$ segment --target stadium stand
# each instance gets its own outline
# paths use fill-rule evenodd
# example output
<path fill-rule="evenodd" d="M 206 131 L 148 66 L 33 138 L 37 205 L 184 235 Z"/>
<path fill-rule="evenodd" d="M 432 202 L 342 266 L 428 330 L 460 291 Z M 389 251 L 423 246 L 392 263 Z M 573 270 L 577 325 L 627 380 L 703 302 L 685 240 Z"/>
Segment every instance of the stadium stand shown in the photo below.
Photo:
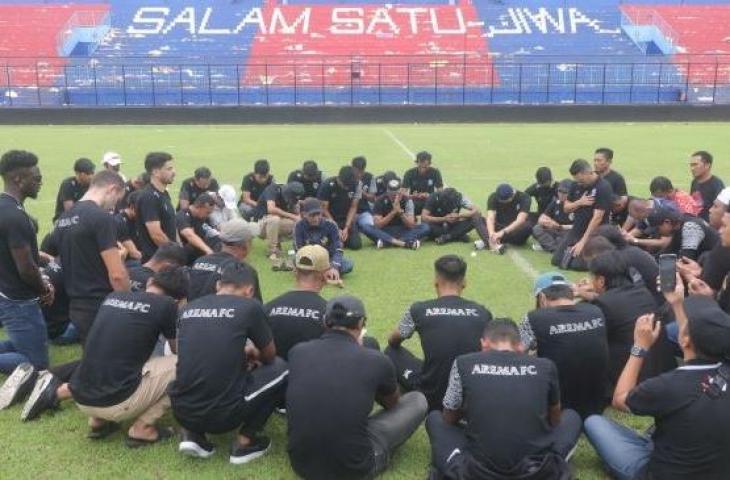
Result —
<path fill-rule="evenodd" d="M 48 0 L 44 2 L 0 1 L 0 105 L 114 105 L 348 104 L 621 103 L 699 103 L 729 100 L 730 62 L 725 59 L 728 44 L 725 26 L 730 18 L 730 1 L 704 5 L 680 0 L 626 4 L 617 0 L 516 2 L 509 0 L 403 0 L 394 3 L 341 0 L 199 0 L 185 3 L 144 0 L 113 0 L 106 2 Z"/>

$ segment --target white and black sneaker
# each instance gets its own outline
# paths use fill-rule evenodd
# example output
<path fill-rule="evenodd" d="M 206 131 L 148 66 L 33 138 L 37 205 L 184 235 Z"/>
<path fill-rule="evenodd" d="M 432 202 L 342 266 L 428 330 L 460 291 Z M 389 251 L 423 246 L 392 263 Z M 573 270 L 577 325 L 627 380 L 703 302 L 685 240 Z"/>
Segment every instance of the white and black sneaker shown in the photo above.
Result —
<path fill-rule="evenodd" d="M 260 437 L 254 437 L 251 443 L 245 447 L 241 447 L 238 443 L 237 439 L 235 437 L 230 452 L 229 463 L 237 465 L 245 464 L 262 456 L 268 451 L 271 446 L 271 440 L 266 437 L 262 436 Z"/>
<path fill-rule="evenodd" d="M 486 243 L 482 240 L 476 240 L 474 243 L 474 250 L 481 251 L 479 250 L 484 250 L 486 247 Z"/>
<path fill-rule="evenodd" d="M 406 247 L 413 250 L 418 250 L 420 247 L 420 241 L 418 240 L 413 240 L 406 243 Z"/>
<path fill-rule="evenodd" d="M 376 243 L 376 249 L 383 249 L 385 245 L 382 239 L 378 239 Z"/>
<path fill-rule="evenodd" d="M 206 459 L 212 456 L 215 452 L 215 445 L 209 441 L 205 435 L 196 433 L 183 429 L 181 441 L 178 448 L 179 452 L 187 456 L 198 458 Z"/>
<path fill-rule="evenodd" d="M 25 398 L 33 387 L 34 381 L 37 375 L 35 369 L 32 364 L 25 362 L 18 365 L 12 373 L 7 378 L 0 388 L 0 410 L 6 409 Z"/>
<path fill-rule="evenodd" d="M 45 370 L 39 373 L 32 391 L 21 412 L 21 420 L 26 421 L 33 420 L 45 411 L 57 408 L 59 403 L 57 392 L 58 387 L 63 383 L 55 377 L 51 372 Z"/>

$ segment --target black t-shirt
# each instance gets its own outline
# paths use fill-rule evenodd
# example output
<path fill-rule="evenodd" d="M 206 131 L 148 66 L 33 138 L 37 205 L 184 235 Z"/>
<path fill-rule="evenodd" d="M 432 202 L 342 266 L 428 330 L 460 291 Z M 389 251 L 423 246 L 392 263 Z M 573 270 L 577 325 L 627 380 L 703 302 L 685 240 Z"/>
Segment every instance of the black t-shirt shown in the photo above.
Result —
<path fill-rule="evenodd" d="M 481 346 L 480 341 L 482 333 L 486 325 L 492 318 L 491 312 L 482 305 L 457 296 L 445 296 L 439 298 L 412 304 L 400 320 L 399 327 L 400 336 L 404 339 L 410 338 L 414 332 L 418 332 L 424 356 L 424 363 L 419 387 L 428 400 L 431 409 L 440 409 L 444 393 L 447 386 L 450 370 L 455 358 L 460 355 L 480 350 Z"/>
<path fill-rule="evenodd" d="M 26 300 L 38 297 L 40 292 L 36 291 L 24 282 L 19 273 L 10 249 L 29 247 L 34 262 L 38 265 L 39 259 L 36 226 L 21 204 L 14 197 L 1 192 L 0 197 L 0 294 L 14 300 Z"/>
<path fill-rule="evenodd" d="M 600 414 L 607 405 L 607 385 L 609 361 L 605 321 L 602 311 L 597 307 L 588 303 L 579 303 L 575 305 L 541 308 L 528 313 L 526 320 L 533 335 L 535 345 L 527 345 L 536 349 L 538 356 L 550 359 L 557 365 L 561 389 L 562 407 L 574 409 L 584 418 L 591 414 Z"/>
<path fill-rule="evenodd" d="M 264 217 L 268 212 L 268 202 L 274 200 L 276 207 L 289 213 L 295 213 L 297 207 L 296 203 L 292 203 L 287 201 L 282 192 L 283 192 L 284 185 L 277 184 L 273 183 L 264 189 L 259 198 L 252 217 L 253 220 L 258 220 Z"/>
<path fill-rule="evenodd" d="M 290 173 L 287 180 L 287 184 L 295 181 L 300 182 L 304 187 L 305 193 L 305 197 L 316 197 L 320 186 L 322 183 L 322 177 L 321 172 L 313 179 L 307 179 L 304 174 L 301 170 L 295 170 Z"/>
<path fill-rule="evenodd" d="M 448 201 L 444 197 L 443 192 L 435 192 L 428 198 L 423 206 L 423 210 L 428 210 L 432 216 L 439 217 L 443 217 L 451 213 L 458 213 L 463 208 L 470 208 L 472 204 L 470 202 L 466 197 L 462 196 L 462 200 L 460 204 L 456 205 Z"/>
<path fill-rule="evenodd" d="M 298 291 L 294 290 L 286 293 L 276 298 L 265 305 L 264 310 L 268 317 L 276 347 L 277 355 L 287 360 L 290 349 L 299 343 L 321 337 L 325 329 L 323 318 L 327 302 L 317 293 L 309 291 Z"/>
<path fill-rule="evenodd" d="M 548 206 L 556 197 L 558 184 L 553 182 L 551 185 L 543 185 L 534 183 L 525 190 L 525 193 L 536 200 L 537 206 L 537 215 L 544 213 Z"/>
<path fill-rule="evenodd" d="M 612 193 L 618 196 L 627 196 L 628 192 L 627 191 L 626 183 L 624 177 L 619 173 L 614 170 L 610 171 L 601 177 L 608 182 L 612 189 Z"/>
<path fill-rule="evenodd" d="M 51 261 L 43 268 L 43 272 L 47 275 L 54 288 L 54 299 L 52 305 L 43 305 L 41 306 L 45 321 L 49 338 L 53 339 L 63 334 L 68 326 L 69 320 L 69 300 L 65 290 L 62 268 L 57 262 Z"/>
<path fill-rule="evenodd" d="M 353 200 L 359 200 L 359 185 L 352 188 L 346 188 L 340 185 L 336 177 L 331 177 L 323 182 L 319 189 L 317 196 L 321 201 L 325 201 L 329 203 L 328 209 L 332 216 L 338 223 L 346 219 Z"/>
<path fill-rule="evenodd" d="M 585 206 L 579 208 L 573 212 L 574 218 L 573 227 L 571 231 L 571 236 L 575 239 L 580 240 L 583 236 L 593 216 L 594 210 L 604 210 L 604 215 L 601 224 L 606 224 L 609 220 L 609 214 L 612 204 L 612 190 L 610 185 L 604 178 L 600 178 L 591 186 L 583 186 L 575 182 L 569 195 L 569 200 L 572 202 L 576 201 L 582 197 L 585 192 L 590 196 L 595 197 L 595 203 L 591 206 Z"/>
<path fill-rule="evenodd" d="M 715 398 L 707 392 L 709 380 L 717 374 L 719 365 L 691 359 L 686 365 L 641 383 L 628 394 L 626 404 L 634 414 L 654 417 L 656 429 L 652 437 L 654 443 L 647 472 L 653 479 L 670 480 L 700 479 L 705 480 L 726 480 L 730 471 L 730 456 L 728 450 L 730 443 L 730 391 L 725 391 Z"/>
<path fill-rule="evenodd" d="M 703 265 L 702 279 L 712 288 L 718 292 L 718 303 L 725 312 L 730 312 L 730 290 L 728 287 L 728 275 L 730 272 L 730 248 L 722 246 L 719 242 L 708 255 Z"/>
<path fill-rule="evenodd" d="M 211 178 L 209 186 L 207 189 L 202 189 L 196 185 L 194 176 L 183 181 L 179 194 L 179 200 L 186 200 L 191 204 L 202 194 L 208 192 L 217 192 L 220 188 L 216 178 Z M 178 202 L 178 210 L 180 206 Z"/>
<path fill-rule="evenodd" d="M 113 215 L 117 230 L 117 240 L 120 242 L 124 242 L 130 240 L 136 245 L 138 241 L 138 238 L 135 220 L 130 219 L 124 211 L 121 211 Z"/>
<path fill-rule="evenodd" d="M 632 284 L 619 287 L 613 288 L 598 296 L 593 302 L 602 310 L 606 320 L 606 328 L 610 360 L 610 365 L 609 377 L 612 383 L 616 382 L 627 361 L 634 338 L 633 334 L 636 320 L 642 315 L 655 312 L 656 308 L 655 300 L 646 287 Z"/>
<path fill-rule="evenodd" d="M 113 216 L 92 201 L 80 201 L 70 210 L 61 215 L 51 236 L 48 254 L 59 255 L 64 277 L 64 281 L 68 295 L 71 299 L 80 298 L 103 298 L 113 290 L 110 283 L 107 269 L 100 254 L 104 251 L 117 248 L 117 232 Z"/>
<path fill-rule="evenodd" d="M 161 334 L 168 339 L 174 339 L 176 334 L 177 304 L 171 297 L 144 292 L 114 292 L 107 296 L 100 308 L 88 336 L 81 362 L 71 378 L 70 387 L 75 401 L 83 405 L 95 407 L 107 407 L 117 405 L 131 396 L 139 386 L 143 373 L 143 366 L 149 359 Z"/>
<path fill-rule="evenodd" d="M 695 179 L 692 180 L 690 192 L 692 196 L 695 200 L 704 206 L 698 216 L 705 220 L 709 220 L 709 210 L 720 192 L 724 187 L 723 181 L 713 174 L 707 181 L 700 183 Z"/>
<path fill-rule="evenodd" d="M 519 213 L 523 213 L 530 214 L 531 200 L 530 196 L 523 192 L 517 191 L 513 197 L 509 202 L 502 202 L 498 201 L 496 193 L 493 193 L 489 196 L 487 204 L 487 210 L 496 212 L 495 224 L 497 229 L 503 228 L 515 221 Z"/>
<path fill-rule="evenodd" d="M 655 299 L 657 306 L 665 304 L 664 293 L 656 291 L 656 281 L 659 274 L 659 267 L 657 262 L 651 254 L 637 246 L 629 245 L 618 251 L 623 256 L 630 267 L 632 278 L 635 284 L 641 285 L 645 287 L 651 292 Z"/>
<path fill-rule="evenodd" d="M 241 187 L 241 191 L 250 192 L 251 200 L 258 201 L 261 195 L 266 188 L 272 184 L 274 180 L 272 175 L 270 175 L 264 185 L 256 181 L 254 173 L 250 173 L 243 177 Z"/>
<path fill-rule="evenodd" d="M 172 205 L 168 191 L 161 192 L 150 184 L 141 191 L 136 204 L 137 210 L 137 216 L 136 221 L 139 238 L 139 247 L 143 255 L 142 261 L 145 262 L 155 253 L 158 247 L 152 240 L 145 224 L 149 222 L 159 221 L 162 230 L 171 242 L 176 241 L 176 232 L 175 211 Z"/>
<path fill-rule="evenodd" d="M 574 216 L 575 215 L 566 213 L 564 209 L 564 203 L 557 198 L 554 198 L 548 205 L 545 209 L 543 213 L 553 220 L 557 222 L 561 225 L 568 225 L 572 224 Z"/>
<path fill-rule="evenodd" d="M 453 410 L 463 410 L 467 421 L 466 434 L 467 440 L 466 451 L 479 462 L 491 464 L 504 471 L 509 470 L 526 456 L 546 453 L 552 446 L 549 436 L 551 429 L 548 423 L 549 407 L 560 403 L 560 388 L 557 368 L 551 360 L 508 351 L 493 350 L 462 355 L 456 360 L 448 391 L 444 399 L 444 407 Z"/>
<path fill-rule="evenodd" d="M 216 284 L 226 266 L 239 261 L 229 253 L 223 252 L 215 252 L 215 253 L 198 258 L 193 264 L 189 271 L 190 279 L 190 284 L 188 296 L 188 300 L 191 301 L 204 296 L 216 293 Z M 257 300 L 262 301 L 262 297 L 257 272 L 254 267 L 242 260 L 241 263 L 252 269 L 255 280 L 254 296 Z"/>
<path fill-rule="evenodd" d="M 189 243 L 187 239 L 181 233 L 184 229 L 192 228 L 195 234 L 208 244 L 209 238 L 209 231 L 212 227 L 207 224 L 206 220 L 197 218 L 192 215 L 189 209 L 181 210 L 176 214 L 176 226 L 177 230 L 180 234 L 181 243 L 185 245 Z"/>
<path fill-rule="evenodd" d="M 78 202 L 88 190 L 88 185 L 81 185 L 75 177 L 69 177 L 62 181 L 60 185 L 56 200 L 55 211 L 53 219 L 54 223 L 64 211 L 64 202 L 69 201 Z"/>
<path fill-rule="evenodd" d="M 405 188 L 411 193 L 432 193 L 439 189 L 443 188 L 443 183 L 442 176 L 439 170 L 436 168 L 430 167 L 423 175 L 419 172 L 417 167 L 413 167 L 405 172 L 402 185 Z"/>
<path fill-rule="evenodd" d="M 368 421 L 376 396 L 388 396 L 397 389 L 395 371 L 391 362 L 380 352 L 362 347 L 346 332 L 328 331 L 321 338 L 297 345 L 290 351 L 288 387 L 287 391 L 288 451 L 293 469 L 304 478 L 317 479 L 364 478 L 373 470 L 374 464 L 373 446 L 368 433 Z"/>
<path fill-rule="evenodd" d="M 213 415 L 220 418 L 233 411 L 244 401 L 247 384 L 245 345 L 249 339 L 259 350 L 268 345 L 272 338 L 261 303 L 255 300 L 229 295 L 210 295 L 189 303 L 180 313 L 177 327 L 178 357 L 176 378 L 171 386 L 169 394 L 176 414 L 191 422 L 201 422 Z"/>
<path fill-rule="evenodd" d="M 384 217 L 390 214 L 393 209 L 393 201 L 386 195 L 377 199 L 374 205 L 372 214 Z M 403 212 L 407 215 L 414 215 L 415 206 L 412 200 L 404 197 L 400 201 L 400 206 Z M 403 226 L 404 224 L 403 220 L 400 215 L 396 215 L 387 226 Z"/>
<path fill-rule="evenodd" d="M 374 176 L 369 172 L 365 172 L 360 182 L 362 192 L 368 194 L 375 194 L 377 189 L 375 182 Z M 369 200 L 363 195 L 358 202 L 357 213 L 369 212 L 371 209 L 371 205 Z"/>
<path fill-rule="evenodd" d="M 141 292 L 145 291 L 147 282 L 156 273 L 151 269 L 142 265 L 138 265 L 127 269 L 130 280 L 130 289 L 134 292 Z"/>

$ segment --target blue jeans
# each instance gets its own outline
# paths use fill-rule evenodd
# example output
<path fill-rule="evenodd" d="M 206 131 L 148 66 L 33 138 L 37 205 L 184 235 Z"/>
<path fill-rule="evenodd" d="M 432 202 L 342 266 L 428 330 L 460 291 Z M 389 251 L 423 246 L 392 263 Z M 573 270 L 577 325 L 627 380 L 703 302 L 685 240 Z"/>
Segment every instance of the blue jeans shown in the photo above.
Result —
<path fill-rule="evenodd" d="M 585 420 L 584 429 L 586 436 L 612 475 L 619 480 L 632 480 L 645 468 L 648 463 L 653 450 L 653 443 L 651 439 L 641 435 L 632 429 L 619 424 L 601 415 L 592 415 Z"/>
<path fill-rule="evenodd" d="M 354 268 L 354 264 L 352 260 L 348 258 L 344 257 L 342 257 L 340 266 L 339 271 L 341 275 L 344 275 L 351 272 Z"/>
<path fill-rule="evenodd" d="M 47 369 L 49 362 L 47 343 L 47 331 L 45 321 L 40 307 L 37 300 L 11 300 L 0 296 L 0 318 L 9 339 L 0 342 L 0 373 L 9 374 L 21 363 L 29 362 L 38 369 Z"/>
<path fill-rule="evenodd" d="M 428 236 L 430 229 L 427 224 L 416 224 L 413 228 L 409 228 L 399 225 L 392 226 L 388 225 L 381 229 L 371 225 L 360 225 L 360 230 L 368 237 L 375 241 L 380 240 L 387 245 L 392 245 L 395 239 L 408 243 Z"/>

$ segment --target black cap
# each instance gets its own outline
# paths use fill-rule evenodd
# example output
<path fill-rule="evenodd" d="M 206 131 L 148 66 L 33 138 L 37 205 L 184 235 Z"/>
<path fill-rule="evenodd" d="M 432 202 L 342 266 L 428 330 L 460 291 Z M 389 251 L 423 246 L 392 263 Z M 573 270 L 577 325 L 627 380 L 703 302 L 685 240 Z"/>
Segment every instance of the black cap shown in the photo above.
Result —
<path fill-rule="evenodd" d="M 421 161 L 429 161 L 429 163 L 432 159 L 432 155 L 427 151 L 421 151 L 416 154 L 416 157 L 415 162 L 417 163 Z"/>
<path fill-rule="evenodd" d="M 366 317 L 365 308 L 361 300 L 353 296 L 340 296 L 331 299 L 327 303 L 324 319 L 327 326 L 339 326 L 348 328 L 356 326 L 359 321 Z"/>
<path fill-rule="evenodd" d="M 684 307 L 688 318 L 689 334 L 693 344 L 700 352 L 715 358 L 723 359 L 730 358 L 730 316 L 722 310 L 716 301 L 710 297 L 699 295 L 691 295 L 684 300 Z"/>
<path fill-rule="evenodd" d="M 321 173 L 316 162 L 312 160 L 308 160 L 303 163 L 302 170 L 303 174 L 309 177 L 315 177 Z"/>
<path fill-rule="evenodd" d="M 305 194 L 305 190 L 303 184 L 297 181 L 293 181 L 283 186 L 282 191 L 283 196 L 288 200 L 293 201 L 299 200 L 304 198 Z"/>
<path fill-rule="evenodd" d="M 355 171 L 353 167 L 349 166 L 343 166 L 340 170 L 338 176 L 339 181 L 348 189 L 354 189 L 357 185 L 357 179 Z"/>
<path fill-rule="evenodd" d="M 95 170 L 95 165 L 90 159 L 86 158 L 80 158 L 75 161 L 74 166 L 74 172 L 78 173 L 93 174 Z"/>
<path fill-rule="evenodd" d="M 313 197 L 309 197 L 304 200 L 301 205 L 301 210 L 302 214 L 306 215 L 314 213 L 321 213 L 322 209 L 320 200 Z"/>

